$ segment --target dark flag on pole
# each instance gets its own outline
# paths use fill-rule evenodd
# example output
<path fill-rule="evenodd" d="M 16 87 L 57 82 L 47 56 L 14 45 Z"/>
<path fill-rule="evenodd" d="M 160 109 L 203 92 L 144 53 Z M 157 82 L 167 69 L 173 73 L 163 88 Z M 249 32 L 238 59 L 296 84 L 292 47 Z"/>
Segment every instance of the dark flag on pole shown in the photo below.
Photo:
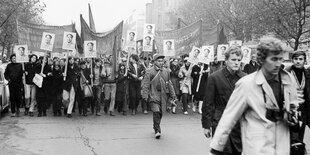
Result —
<path fill-rule="evenodd" d="M 218 35 L 218 44 L 227 44 L 228 43 L 227 40 L 226 35 L 224 33 L 224 27 L 220 25 L 222 24 L 219 24 L 220 26 L 220 31 Z"/>
<path fill-rule="evenodd" d="M 97 32 L 96 31 L 95 25 L 92 13 L 90 4 L 88 4 L 89 8 L 89 24 L 90 28 L 93 32 Z"/>

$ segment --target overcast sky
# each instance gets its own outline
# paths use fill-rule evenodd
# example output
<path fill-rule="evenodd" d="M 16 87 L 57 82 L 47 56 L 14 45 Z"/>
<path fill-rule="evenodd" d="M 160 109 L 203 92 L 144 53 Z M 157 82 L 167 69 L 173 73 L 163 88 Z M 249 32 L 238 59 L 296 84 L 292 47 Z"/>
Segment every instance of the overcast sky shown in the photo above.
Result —
<path fill-rule="evenodd" d="M 68 25 L 75 21 L 78 32 L 80 28 L 80 21 L 79 17 L 81 13 L 88 24 L 88 3 L 90 3 L 97 32 L 101 32 L 110 30 L 114 28 L 117 24 L 123 20 L 127 19 L 134 9 L 140 10 L 141 9 L 145 9 L 145 5 L 147 2 L 151 2 L 151 0 L 40 0 L 46 4 L 45 12 L 44 10 L 43 14 L 43 18 L 46 24 L 51 25 Z"/>

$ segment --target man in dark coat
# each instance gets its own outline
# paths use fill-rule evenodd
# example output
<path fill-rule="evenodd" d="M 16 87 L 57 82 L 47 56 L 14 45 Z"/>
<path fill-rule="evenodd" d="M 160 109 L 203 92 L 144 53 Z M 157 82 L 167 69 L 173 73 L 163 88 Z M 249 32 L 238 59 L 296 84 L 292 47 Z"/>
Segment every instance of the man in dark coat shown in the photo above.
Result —
<path fill-rule="evenodd" d="M 7 65 L 4 75 L 6 80 L 8 81 L 10 97 L 11 109 L 11 116 L 13 117 L 18 116 L 20 111 L 19 110 L 22 98 L 22 90 L 21 92 L 23 85 L 22 79 L 23 73 L 22 66 L 20 63 L 16 63 L 16 55 L 14 54 L 12 54 L 10 58 L 11 62 L 11 63 Z"/>
<path fill-rule="evenodd" d="M 293 65 L 285 69 L 290 73 L 291 73 L 295 80 L 293 81 L 296 86 L 297 90 L 298 97 L 299 107 L 298 111 L 300 112 L 301 122 L 302 122 L 300 126 L 299 131 L 298 133 L 292 133 L 293 137 L 294 140 L 298 140 L 302 142 L 304 138 L 306 124 L 309 128 L 310 124 L 310 107 L 309 103 L 310 99 L 310 70 L 305 68 L 304 66 L 306 62 L 306 53 L 303 51 L 296 51 L 292 56 Z"/>
<path fill-rule="evenodd" d="M 225 54 L 226 67 L 220 70 L 215 72 L 209 76 L 207 83 L 206 93 L 204 98 L 202 110 L 202 126 L 204 129 L 205 136 L 209 138 L 211 134 L 213 135 L 224 110 L 229 99 L 234 89 L 236 82 L 242 77 L 246 75 L 246 74 L 240 71 L 241 62 L 242 56 L 241 49 L 238 47 L 230 47 Z M 230 135 L 230 141 L 226 143 L 225 150 L 219 154 L 237 155 L 241 155 L 242 149 L 241 136 L 240 125 L 241 124 L 237 123 L 232 131 Z"/>
<path fill-rule="evenodd" d="M 251 54 L 251 59 L 248 65 L 247 63 L 244 67 L 243 73 L 244 72 L 248 74 L 250 74 L 258 70 L 259 66 L 257 62 L 257 54 L 253 54 L 252 56 Z"/>
<path fill-rule="evenodd" d="M 159 139 L 161 135 L 161 131 L 160 124 L 162 116 L 162 107 L 166 107 L 167 101 L 168 101 L 168 97 L 170 97 L 174 100 L 176 98 L 174 90 L 170 79 L 170 75 L 167 69 L 163 68 L 164 62 L 164 56 L 162 55 L 156 55 L 154 58 L 154 67 L 150 68 L 146 70 L 146 73 L 141 83 L 141 90 L 142 98 L 145 102 L 150 96 L 150 100 L 151 108 L 153 112 L 153 128 L 155 132 L 155 139 Z"/>

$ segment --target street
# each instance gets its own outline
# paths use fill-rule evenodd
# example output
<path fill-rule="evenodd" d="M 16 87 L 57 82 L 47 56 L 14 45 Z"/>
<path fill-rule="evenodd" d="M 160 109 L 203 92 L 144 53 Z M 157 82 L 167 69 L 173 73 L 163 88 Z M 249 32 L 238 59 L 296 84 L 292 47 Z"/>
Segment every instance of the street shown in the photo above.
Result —
<path fill-rule="evenodd" d="M 145 115 L 141 113 L 134 116 L 130 115 L 125 116 L 118 114 L 114 117 L 108 115 L 104 115 L 100 117 L 92 116 L 85 117 L 75 114 L 72 119 L 65 117 L 53 117 L 50 110 L 47 117 L 27 117 L 23 116 L 15 118 L 11 118 L 8 114 L 0 119 L 0 155 L 53 155 L 57 154 L 76 155 L 116 155 L 120 154 L 131 155 L 169 155 L 173 154 L 184 155 L 190 154 L 197 155 L 207 154 L 209 147 L 209 140 L 203 137 L 199 114 L 184 115 L 180 113 L 176 115 L 165 113 L 162 120 L 162 137 L 158 140 L 154 138 L 154 133 L 152 127 L 152 114 Z"/>

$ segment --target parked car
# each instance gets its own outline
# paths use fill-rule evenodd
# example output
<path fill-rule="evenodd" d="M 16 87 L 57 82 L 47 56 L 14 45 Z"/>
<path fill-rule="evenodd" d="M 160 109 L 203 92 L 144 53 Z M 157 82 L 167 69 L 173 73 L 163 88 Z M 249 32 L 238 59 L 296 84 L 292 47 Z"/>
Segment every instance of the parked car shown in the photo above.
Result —
<path fill-rule="evenodd" d="M 0 67 L 0 117 L 3 112 L 8 112 L 9 107 L 10 103 L 9 98 L 9 93 L 8 82 L 9 81 L 5 80 L 4 75 L 5 69 L 7 65 L 8 64 L 1 64 Z"/>

